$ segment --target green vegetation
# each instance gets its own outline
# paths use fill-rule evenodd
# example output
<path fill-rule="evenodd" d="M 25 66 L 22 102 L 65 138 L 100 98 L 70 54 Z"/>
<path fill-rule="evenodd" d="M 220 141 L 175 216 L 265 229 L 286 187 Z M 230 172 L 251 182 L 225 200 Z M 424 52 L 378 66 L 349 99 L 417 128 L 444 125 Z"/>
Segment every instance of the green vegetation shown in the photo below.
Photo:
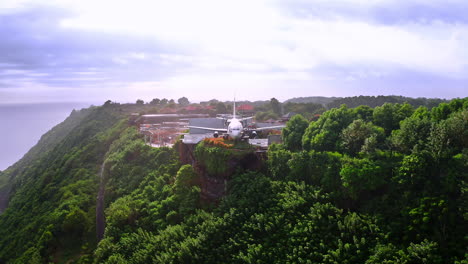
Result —
<path fill-rule="evenodd" d="M 213 175 L 220 175 L 228 173 L 230 171 L 234 171 L 237 169 L 235 167 L 231 167 L 228 165 L 237 165 L 240 159 L 244 157 L 248 154 L 252 153 L 252 149 L 250 145 L 245 142 L 233 142 L 234 148 L 226 148 L 217 146 L 213 146 L 205 142 L 201 142 L 196 146 L 195 153 L 195 157 L 199 164 L 205 169 L 208 174 Z"/>
<path fill-rule="evenodd" d="M 96 244 L 95 235 L 94 218 L 99 167 L 111 142 L 118 137 L 120 131 L 126 122 L 113 110 L 102 107 L 89 109 L 79 113 L 72 113 L 66 121 L 43 136 L 39 144 L 28 153 L 25 158 L 3 173 L 2 177 L 6 177 L 11 188 L 12 195 L 7 209 L 0 217 L 0 258 L 10 262 L 23 263 L 34 263 L 34 259 L 50 261 L 62 261 L 80 256 L 84 258 L 91 255 Z"/>
<path fill-rule="evenodd" d="M 0 183 L 12 189 L 9 208 L 0 217 L 0 262 L 13 263 L 328 263 L 467 263 L 468 178 L 468 98 L 443 103 L 430 109 L 424 106 L 417 108 L 401 102 L 383 104 L 373 108 L 366 106 L 332 108 L 312 123 L 298 114 L 290 120 L 283 133 L 284 144 L 270 145 L 263 171 L 236 170 L 251 152 L 249 147 L 222 148 L 202 143 L 195 148 L 196 167 L 180 164 L 176 150 L 167 148 L 152 148 L 146 145 L 134 127 L 128 125 L 126 108 L 111 103 L 74 113 L 64 122 L 45 135 L 36 147 L 22 161 L 0 174 Z M 198 172 L 201 167 L 212 176 L 231 174 L 226 196 L 215 204 L 200 203 L 201 194 L 207 191 Z M 104 237 L 99 243 L 96 238 L 96 200 L 101 179 L 104 185 L 106 225 Z M 279 106 L 272 99 L 271 111 Z M 187 104 L 184 98 L 178 103 Z M 150 104 L 162 104 L 161 100 Z"/>
<path fill-rule="evenodd" d="M 430 108 L 438 106 L 441 103 L 445 102 L 445 100 L 439 99 L 415 98 L 413 98 L 398 96 L 357 96 L 353 97 L 339 98 L 325 105 L 329 108 L 335 108 L 340 106 L 345 103 L 348 107 L 353 108 L 363 105 L 374 107 L 381 106 L 386 103 L 398 104 L 408 103 L 414 107 L 424 106 Z"/>

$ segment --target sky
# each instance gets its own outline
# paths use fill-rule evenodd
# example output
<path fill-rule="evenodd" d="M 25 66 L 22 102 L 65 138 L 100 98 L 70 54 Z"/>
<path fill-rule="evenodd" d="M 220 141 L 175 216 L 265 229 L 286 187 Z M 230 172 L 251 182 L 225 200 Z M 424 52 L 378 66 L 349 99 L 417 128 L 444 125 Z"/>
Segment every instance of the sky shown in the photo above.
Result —
<path fill-rule="evenodd" d="M 282 101 L 293 97 L 318 96 L 398 95 L 414 97 L 428 97 L 451 98 L 468 96 L 468 1 L 458 0 L 431 1 L 427 0 L 392 1 L 388 0 L 301 0 L 280 1 L 274 0 L 238 0 L 234 1 L 212 0 L 183 1 L 133 0 L 50 0 L 46 1 L 26 0 L 1 0 L 0 5 L 0 104 L 55 102 L 83 102 L 102 103 L 107 100 L 122 102 L 133 102 L 137 99 L 148 101 L 154 98 L 178 99 L 184 95 L 194 102 L 213 99 L 230 100 L 235 96 L 243 100 L 267 100 L 273 96 Z"/>

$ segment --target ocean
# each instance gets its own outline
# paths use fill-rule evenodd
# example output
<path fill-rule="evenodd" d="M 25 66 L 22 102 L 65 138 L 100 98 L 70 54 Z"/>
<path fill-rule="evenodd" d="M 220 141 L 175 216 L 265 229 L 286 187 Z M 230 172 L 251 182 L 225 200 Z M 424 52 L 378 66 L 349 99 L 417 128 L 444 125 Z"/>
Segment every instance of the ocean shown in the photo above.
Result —
<path fill-rule="evenodd" d="M 60 123 L 68 117 L 73 109 L 79 109 L 88 107 L 92 104 L 86 103 L 51 103 L 29 104 L 0 104 L 0 170 L 4 170 L 23 157 L 31 147 L 35 145 L 43 134 L 50 130 L 51 128 Z"/>

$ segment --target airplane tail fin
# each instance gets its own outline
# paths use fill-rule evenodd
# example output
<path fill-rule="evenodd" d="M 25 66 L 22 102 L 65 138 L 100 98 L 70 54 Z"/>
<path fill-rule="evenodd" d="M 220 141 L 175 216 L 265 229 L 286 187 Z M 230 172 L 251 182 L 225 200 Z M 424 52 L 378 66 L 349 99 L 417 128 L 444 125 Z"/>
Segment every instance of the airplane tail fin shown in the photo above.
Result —
<path fill-rule="evenodd" d="M 233 119 L 236 118 L 236 101 L 234 97 L 233 110 Z"/>

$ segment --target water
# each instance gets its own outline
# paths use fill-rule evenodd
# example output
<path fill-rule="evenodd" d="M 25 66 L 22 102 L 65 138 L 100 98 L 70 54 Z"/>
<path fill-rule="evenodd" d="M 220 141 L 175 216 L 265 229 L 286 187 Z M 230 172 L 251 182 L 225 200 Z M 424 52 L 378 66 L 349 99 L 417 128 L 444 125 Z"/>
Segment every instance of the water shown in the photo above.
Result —
<path fill-rule="evenodd" d="M 10 104 L 0 105 L 0 170 L 4 170 L 8 167 L 12 165 L 22 157 L 32 147 L 36 144 L 42 135 L 61 122 L 70 114 L 73 109 L 79 109 L 89 107 L 90 104 L 84 103 L 78 103 L 54 103 L 32 104 Z"/>

